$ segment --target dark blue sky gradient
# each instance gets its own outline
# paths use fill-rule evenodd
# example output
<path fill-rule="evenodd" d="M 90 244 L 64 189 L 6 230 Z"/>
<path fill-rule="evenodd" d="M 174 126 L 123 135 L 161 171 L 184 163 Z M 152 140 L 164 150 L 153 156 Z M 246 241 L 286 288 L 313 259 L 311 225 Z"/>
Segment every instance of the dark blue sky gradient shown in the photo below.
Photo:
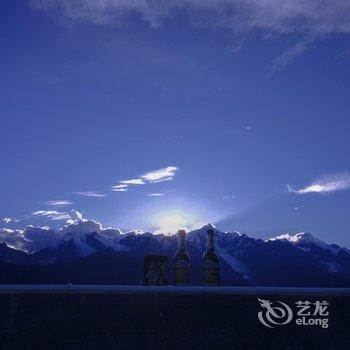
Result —
<path fill-rule="evenodd" d="M 286 185 L 304 187 L 323 175 L 350 171 L 349 149 L 350 56 L 345 54 L 350 45 L 349 36 L 333 36 L 313 43 L 312 47 L 280 70 L 271 74 L 272 61 L 290 46 L 295 38 L 280 37 L 263 40 L 256 35 L 245 40 L 240 50 L 232 52 L 239 40 L 223 29 L 194 28 L 178 15 L 159 28 L 152 28 L 136 18 L 123 27 L 89 25 L 85 23 L 64 26 L 43 12 L 37 12 L 20 1 L 3 1 L 0 6 L 1 53 L 0 58 L 0 128 L 1 190 L 0 217 L 17 217 L 47 208 L 43 201 L 69 199 L 86 215 L 108 225 L 129 228 L 155 229 L 151 217 L 165 211 L 193 212 L 199 221 L 215 221 L 218 227 L 225 230 L 235 229 L 263 238 L 282 232 L 308 231 L 328 242 L 336 242 L 350 247 L 350 191 L 344 190 L 324 195 L 315 193 L 300 195 L 286 192 Z M 109 188 L 120 180 L 134 178 L 145 172 L 169 166 L 177 166 L 180 170 L 173 181 L 136 187 L 133 192 L 108 192 Z M 71 194 L 79 191 L 106 191 L 106 198 L 90 198 Z M 36 219 L 27 217 L 18 227 L 29 223 L 40 224 Z M 164 193 L 163 197 L 147 197 L 146 193 Z M 49 225 L 63 224 L 50 221 Z"/>

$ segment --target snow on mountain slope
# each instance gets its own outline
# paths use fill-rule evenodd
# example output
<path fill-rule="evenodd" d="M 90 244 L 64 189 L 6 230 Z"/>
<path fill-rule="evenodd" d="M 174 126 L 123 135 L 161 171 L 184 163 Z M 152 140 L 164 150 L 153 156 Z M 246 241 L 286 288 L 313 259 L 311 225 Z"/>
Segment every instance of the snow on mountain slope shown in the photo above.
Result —
<path fill-rule="evenodd" d="M 311 249 L 306 246 L 310 245 L 314 245 L 322 249 L 328 250 L 335 254 L 340 250 L 342 249 L 338 246 L 333 244 L 334 245 L 329 245 L 320 240 L 315 237 L 310 233 L 306 232 L 303 232 L 292 235 L 288 234 L 282 234 L 269 239 L 269 241 L 282 240 L 284 240 L 296 245 L 297 246 L 305 251 L 309 251 Z"/>
<path fill-rule="evenodd" d="M 222 245 L 230 245 L 234 239 L 235 239 L 241 235 L 236 231 L 232 232 L 223 232 L 215 228 L 215 227 L 212 223 L 208 223 L 200 228 L 189 232 L 187 235 L 187 240 L 198 246 L 199 249 L 203 250 L 205 249 L 207 229 L 214 229 L 215 235 L 215 240 L 217 244 Z"/>
<path fill-rule="evenodd" d="M 247 267 L 241 262 L 237 259 L 232 256 L 226 249 L 218 245 L 216 249 L 217 253 L 233 270 L 237 272 L 246 280 L 250 282 L 254 282 L 254 281 Z"/>
<path fill-rule="evenodd" d="M 306 232 L 279 235 L 270 239 L 265 242 L 235 231 L 231 232 L 223 232 L 215 228 L 211 222 L 187 234 L 188 249 L 193 251 L 197 266 L 200 266 L 201 256 L 205 250 L 207 230 L 214 229 L 216 250 L 228 272 L 231 270 L 252 284 L 259 284 L 268 275 L 272 280 L 276 274 L 283 276 L 284 272 L 279 270 L 279 266 L 288 266 L 297 258 L 296 263 L 307 265 L 327 273 L 350 280 L 350 251 L 334 244 L 330 245 L 325 243 Z M 11 253 L 11 260 L 4 255 L 1 261 L 8 261 L 39 264 L 51 264 L 59 262 L 72 261 L 98 253 L 105 254 L 127 251 L 131 258 L 141 259 L 147 254 L 164 254 L 171 258 L 176 249 L 177 241 L 176 236 L 149 233 L 136 230 L 124 233 L 118 228 L 105 228 L 99 223 L 79 216 L 76 220 L 71 220 L 63 227 L 57 231 L 40 228 L 36 231 L 36 227 L 30 227 L 30 235 L 25 235 L 33 240 L 43 236 L 51 237 L 48 242 L 52 242 L 52 236 L 56 236 L 55 246 L 49 245 L 30 255 L 23 253 L 21 257 Z M 11 244 L 18 241 L 22 236 L 11 234 Z M 6 239 L 6 230 L 2 236 Z M 21 251 L 22 243 L 17 251 Z M 43 243 L 38 246 L 43 248 Z"/>
<path fill-rule="evenodd" d="M 227 251 L 233 246 L 235 241 L 241 236 L 238 232 L 223 232 L 216 229 L 212 223 L 208 223 L 199 229 L 192 231 L 188 233 L 187 240 L 193 244 L 201 251 L 205 250 L 206 235 L 208 229 L 214 229 L 215 233 L 216 251 L 220 258 L 221 258 L 235 271 L 241 275 L 245 280 L 252 282 L 252 278 L 247 267 L 237 259 L 233 256 Z"/>
<path fill-rule="evenodd" d="M 187 234 L 188 250 L 190 254 L 197 284 L 201 279 L 201 271 L 202 255 L 205 249 L 207 230 L 214 229 L 216 250 L 222 262 L 222 278 L 229 283 L 247 283 L 251 285 L 305 285 L 344 286 L 350 284 L 350 251 L 334 244 L 328 245 L 308 233 L 286 234 L 277 236 L 265 242 L 237 232 L 221 232 L 210 223 Z M 10 250 L 5 244 L 0 253 L 0 262 L 21 265 L 46 265 L 53 269 L 61 263 L 77 264 L 77 269 L 82 264 L 93 262 L 102 268 L 111 260 L 116 261 L 120 268 L 133 269 L 137 275 L 145 255 L 150 254 L 161 254 L 169 257 L 169 268 L 177 245 L 177 237 L 159 234 L 145 233 L 136 230 L 123 233 L 120 229 L 104 228 L 97 222 L 80 217 L 67 223 L 64 227 L 57 231 L 40 228 L 30 227 L 30 233 L 24 237 L 33 241 L 39 237 L 49 237 L 48 242 L 52 242 L 52 236 L 56 237 L 59 244 L 44 246 L 43 242 L 38 247 L 44 247 L 32 254 L 27 254 L 21 250 L 23 239 L 17 250 Z M 11 246 L 21 239 L 21 235 L 16 235 L 11 232 Z M 6 238 L 6 230 L 1 237 Z"/>
<path fill-rule="evenodd" d="M 86 256 L 96 253 L 98 247 L 110 248 L 116 251 L 127 251 L 127 248 L 118 242 L 125 236 L 120 229 L 103 228 L 101 224 L 93 220 L 88 220 L 81 218 L 77 220 L 71 222 L 58 230 L 58 234 L 62 236 L 62 240 L 61 244 L 69 241 L 73 241 L 78 249 L 81 256 Z M 127 234 L 134 234 L 134 232 L 130 233 Z"/>

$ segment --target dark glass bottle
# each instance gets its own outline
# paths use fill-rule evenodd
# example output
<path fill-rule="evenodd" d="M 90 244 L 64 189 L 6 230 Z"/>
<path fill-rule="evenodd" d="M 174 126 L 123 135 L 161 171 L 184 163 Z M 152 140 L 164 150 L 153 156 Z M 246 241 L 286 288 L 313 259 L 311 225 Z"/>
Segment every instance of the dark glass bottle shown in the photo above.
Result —
<path fill-rule="evenodd" d="M 188 285 L 190 277 L 190 260 L 189 256 L 186 251 L 186 233 L 183 229 L 178 232 L 178 249 L 174 256 L 173 260 L 174 272 L 174 285 Z"/>
<path fill-rule="evenodd" d="M 214 242 L 214 229 L 210 228 L 207 230 L 206 243 L 206 250 L 203 256 L 202 260 L 203 284 L 209 286 L 219 286 L 219 260 L 218 256 L 215 251 Z"/>

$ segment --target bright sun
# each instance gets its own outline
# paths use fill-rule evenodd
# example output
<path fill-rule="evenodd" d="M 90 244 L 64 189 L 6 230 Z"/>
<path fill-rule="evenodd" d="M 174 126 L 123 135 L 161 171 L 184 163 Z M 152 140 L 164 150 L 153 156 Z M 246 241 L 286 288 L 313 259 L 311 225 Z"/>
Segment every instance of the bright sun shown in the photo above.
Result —
<path fill-rule="evenodd" d="M 182 229 L 186 230 L 190 230 L 194 223 L 192 218 L 188 215 L 180 213 L 175 213 L 171 214 L 166 214 L 157 216 L 154 221 L 157 227 L 155 234 L 159 234 L 162 233 L 167 235 L 176 233 L 178 230 Z"/>

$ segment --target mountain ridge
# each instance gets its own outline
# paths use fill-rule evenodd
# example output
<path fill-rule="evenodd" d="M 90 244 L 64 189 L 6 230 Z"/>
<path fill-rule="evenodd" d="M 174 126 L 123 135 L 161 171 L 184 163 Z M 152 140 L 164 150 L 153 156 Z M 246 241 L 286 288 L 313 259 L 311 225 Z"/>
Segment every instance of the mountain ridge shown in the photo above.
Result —
<path fill-rule="evenodd" d="M 104 228 L 93 220 L 72 223 L 57 231 L 60 240 L 53 245 L 29 253 L 10 247 L 3 242 L 0 246 L 0 283 L 21 283 L 21 272 L 24 280 L 40 283 L 54 282 L 67 283 L 87 282 L 92 283 L 131 283 L 139 283 L 141 279 L 143 258 L 148 254 L 160 254 L 168 256 L 169 261 L 170 281 L 172 276 L 171 265 L 173 255 L 177 248 L 177 235 L 153 234 L 149 232 L 130 231 L 125 233 L 118 229 Z M 237 232 L 222 232 L 209 223 L 200 228 L 187 233 L 187 249 L 191 258 L 193 284 L 199 284 L 201 280 L 201 260 L 205 247 L 205 240 L 207 229 L 214 229 L 215 233 L 216 250 L 220 259 L 222 285 L 316 286 L 350 286 L 350 251 L 335 244 L 326 244 L 309 233 L 285 234 L 275 236 L 265 241 Z M 95 270 L 100 270 L 101 278 Z M 91 271 L 90 280 L 87 276 Z"/>

